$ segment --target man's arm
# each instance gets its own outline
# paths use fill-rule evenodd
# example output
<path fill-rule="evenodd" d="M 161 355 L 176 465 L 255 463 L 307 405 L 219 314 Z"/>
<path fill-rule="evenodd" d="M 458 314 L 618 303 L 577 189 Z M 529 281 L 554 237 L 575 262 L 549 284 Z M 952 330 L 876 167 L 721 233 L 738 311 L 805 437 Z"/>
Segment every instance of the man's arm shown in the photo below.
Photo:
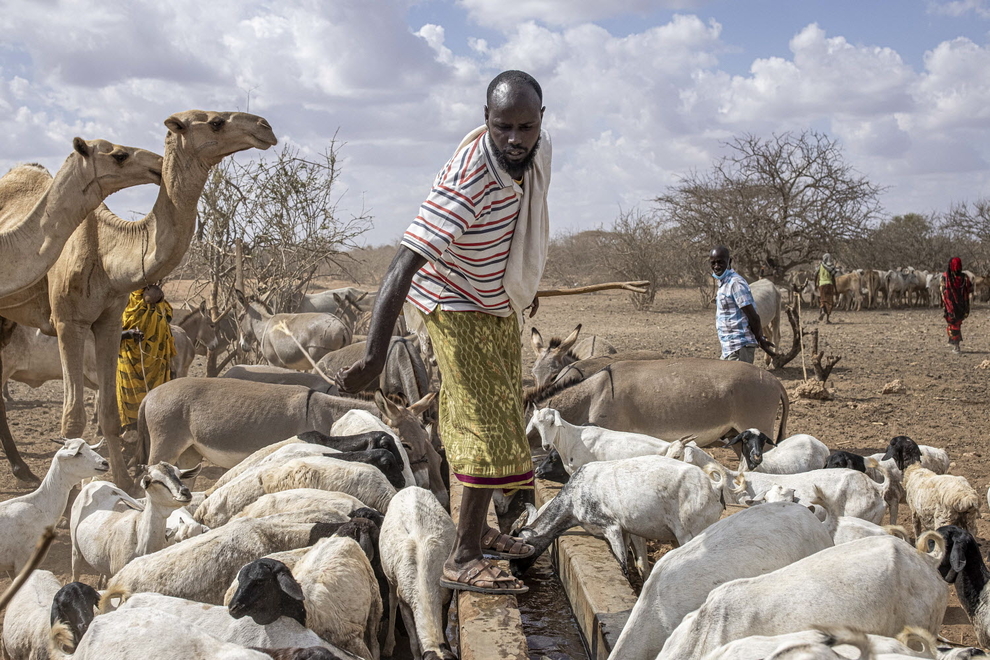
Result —
<path fill-rule="evenodd" d="M 379 376 L 385 365 L 389 343 L 397 320 L 411 285 L 411 281 L 416 272 L 427 262 L 427 259 L 401 244 L 383 280 L 374 308 L 366 344 L 366 356 L 348 368 L 341 371 L 333 378 L 341 392 L 359 392 Z"/>
<path fill-rule="evenodd" d="M 760 347 L 769 355 L 774 356 L 773 344 L 769 342 L 763 334 L 762 326 L 760 318 L 753 305 L 747 305 L 740 308 L 746 317 Z"/>

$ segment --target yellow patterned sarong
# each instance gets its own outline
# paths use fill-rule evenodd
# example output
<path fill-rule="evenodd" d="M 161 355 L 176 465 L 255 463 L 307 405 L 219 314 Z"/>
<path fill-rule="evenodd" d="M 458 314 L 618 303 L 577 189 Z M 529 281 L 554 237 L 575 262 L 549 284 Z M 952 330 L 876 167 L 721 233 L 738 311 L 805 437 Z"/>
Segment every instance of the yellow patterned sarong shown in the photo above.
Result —
<path fill-rule="evenodd" d="M 472 487 L 513 489 L 534 487 L 531 453 L 525 431 L 521 376 L 521 346 L 517 316 L 501 317 L 479 312 L 443 311 L 438 308 L 423 317 L 432 342 L 442 379 L 439 401 L 439 430 L 452 471 L 461 482 Z"/>
<path fill-rule="evenodd" d="M 121 426 L 125 427 L 136 422 L 140 405 L 147 393 L 152 389 L 171 379 L 170 362 L 176 351 L 169 323 L 172 317 L 172 306 L 164 300 L 151 306 L 143 300 L 142 289 L 132 292 L 122 318 L 122 330 L 137 329 L 144 333 L 143 341 L 124 340 L 121 344 L 118 360 L 116 395 Z"/>

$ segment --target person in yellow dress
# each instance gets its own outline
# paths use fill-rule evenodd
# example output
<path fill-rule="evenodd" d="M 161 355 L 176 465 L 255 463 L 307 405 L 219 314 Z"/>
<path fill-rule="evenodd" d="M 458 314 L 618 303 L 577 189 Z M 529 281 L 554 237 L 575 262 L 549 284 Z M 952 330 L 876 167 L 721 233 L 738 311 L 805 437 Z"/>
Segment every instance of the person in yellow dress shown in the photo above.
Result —
<path fill-rule="evenodd" d="M 165 299 L 162 289 L 155 283 L 131 293 L 128 304 L 122 316 L 122 333 L 117 372 L 117 401 L 120 420 L 123 430 L 135 429 L 140 404 L 150 390 L 172 379 L 170 363 L 176 352 L 170 325 L 173 311 L 171 306 Z"/>

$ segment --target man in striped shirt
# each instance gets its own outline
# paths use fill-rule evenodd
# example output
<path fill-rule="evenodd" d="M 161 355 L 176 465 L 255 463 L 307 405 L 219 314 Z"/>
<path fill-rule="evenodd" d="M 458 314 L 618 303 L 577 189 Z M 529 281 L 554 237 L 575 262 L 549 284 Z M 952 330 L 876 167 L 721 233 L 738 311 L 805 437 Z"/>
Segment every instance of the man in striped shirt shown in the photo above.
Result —
<path fill-rule="evenodd" d="M 455 545 L 443 568 L 442 586 L 494 594 L 523 593 L 528 587 L 484 557 L 523 558 L 535 552 L 532 546 L 488 526 L 486 520 L 493 489 L 533 488 L 531 453 L 525 434 L 521 385 L 520 315 L 526 307 L 536 308 L 535 292 L 545 264 L 548 229 L 546 202 L 551 156 L 549 137 L 542 131 L 542 91 L 536 80 L 521 71 L 507 71 L 494 78 L 488 88 L 484 125 L 467 135 L 437 177 L 431 191 L 405 235 L 381 286 L 373 314 L 365 357 L 335 377 L 341 391 L 359 391 L 377 377 L 383 368 L 392 329 L 405 299 L 420 311 L 430 335 L 442 377 L 438 425 L 452 472 L 464 486 Z"/>

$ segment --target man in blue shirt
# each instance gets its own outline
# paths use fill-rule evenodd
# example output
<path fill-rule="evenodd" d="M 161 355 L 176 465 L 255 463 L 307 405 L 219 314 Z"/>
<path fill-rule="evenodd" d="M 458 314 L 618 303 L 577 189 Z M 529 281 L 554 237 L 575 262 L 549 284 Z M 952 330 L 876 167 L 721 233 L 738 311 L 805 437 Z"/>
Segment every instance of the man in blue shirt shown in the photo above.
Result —
<path fill-rule="evenodd" d="M 716 299 L 717 306 L 716 327 L 722 350 L 721 359 L 754 363 L 756 345 L 760 347 L 768 354 L 774 356 L 773 345 L 763 336 L 761 320 L 754 306 L 754 301 L 748 284 L 745 279 L 731 268 L 731 258 L 728 248 L 719 245 L 710 252 L 709 258 L 713 276 L 719 283 Z"/>

